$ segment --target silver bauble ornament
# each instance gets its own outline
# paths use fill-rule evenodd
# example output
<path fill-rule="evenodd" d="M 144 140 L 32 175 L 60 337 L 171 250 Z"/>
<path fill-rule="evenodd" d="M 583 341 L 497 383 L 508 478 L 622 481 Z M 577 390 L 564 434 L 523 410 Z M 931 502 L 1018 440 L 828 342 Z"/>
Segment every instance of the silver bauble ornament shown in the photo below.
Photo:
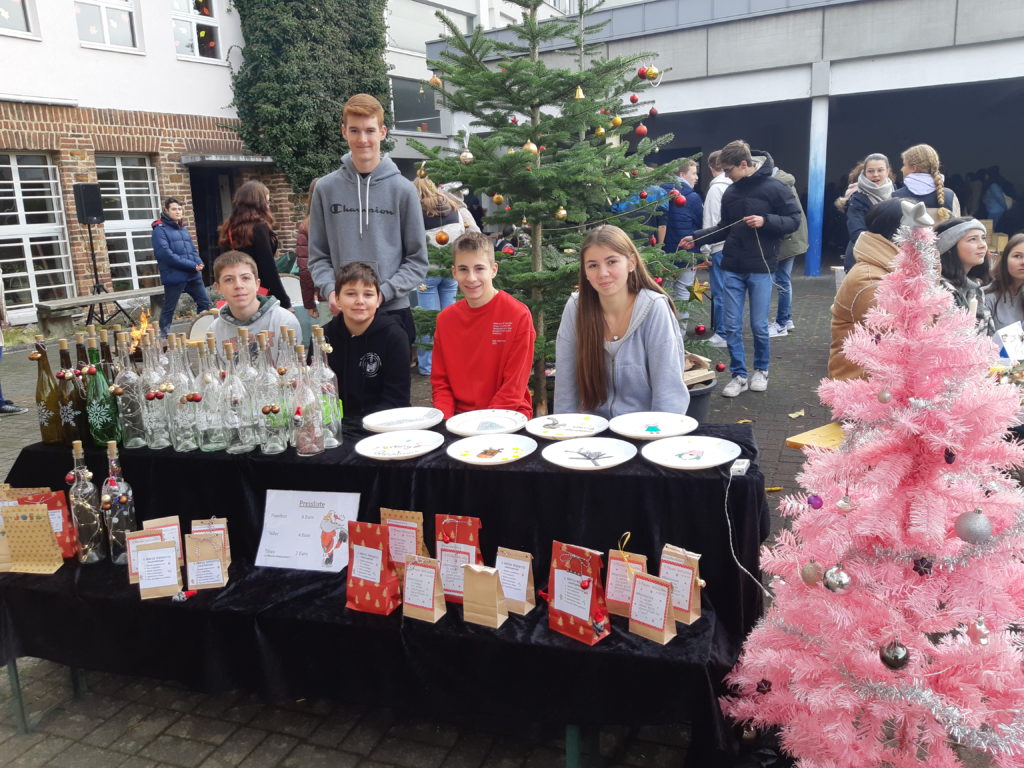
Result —
<path fill-rule="evenodd" d="M 894 640 L 882 647 L 879 652 L 880 660 L 890 669 L 895 670 L 899 670 L 905 667 L 910 661 L 910 655 L 908 649 L 898 641 Z"/>
<path fill-rule="evenodd" d="M 802 566 L 800 574 L 803 582 L 809 586 L 815 586 L 821 582 L 824 572 L 823 566 L 816 561 L 812 560 Z"/>
<path fill-rule="evenodd" d="M 836 502 L 836 506 L 844 511 L 849 511 L 853 509 L 854 505 L 852 501 L 848 495 L 846 495 Z"/>
<path fill-rule="evenodd" d="M 957 536 L 970 544 L 982 544 L 992 539 L 992 527 L 991 522 L 979 508 L 962 514 L 956 519 L 954 529 Z"/>
<path fill-rule="evenodd" d="M 827 589 L 835 593 L 843 593 L 850 585 L 852 580 L 849 574 L 843 570 L 841 565 L 836 565 L 825 571 L 823 582 Z"/>
<path fill-rule="evenodd" d="M 890 402 L 892 398 L 892 394 L 887 387 L 878 393 L 877 398 L 879 402 L 884 404 Z"/>
<path fill-rule="evenodd" d="M 984 618 L 979 616 L 975 621 L 967 626 L 966 634 L 974 644 L 981 645 L 986 645 L 990 642 L 988 636 L 990 632 L 986 626 Z"/>
<path fill-rule="evenodd" d="M 462 152 L 459 156 L 460 161 L 464 164 L 471 164 L 475 158 L 472 152 L 467 149 Z"/>

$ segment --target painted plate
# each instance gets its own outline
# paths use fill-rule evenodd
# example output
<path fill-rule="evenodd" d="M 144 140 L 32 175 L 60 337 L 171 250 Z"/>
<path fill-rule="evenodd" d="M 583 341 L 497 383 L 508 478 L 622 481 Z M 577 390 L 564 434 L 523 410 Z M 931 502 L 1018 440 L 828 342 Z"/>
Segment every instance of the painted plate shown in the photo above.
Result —
<path fill-rule="evenodd" d="M 682 414 L 666 412 L 635 412 L 614 417 L 609 423 L 609 428 L 614 432 L 625 437 L 640 440 L 652 440 L 683 435 L 690 433 L 698 427 L 698 422 L 693 418 Z"/>
<path fill-rule="evenodd" d="M 386 410 L 367 415 L 362 422 L 363 428 L 369 431 L 381 433 L 402 430 L 423 430 L 431 428 L 443 420 L 443 413 L 438 409 L 430 407 L 405 407 Z"/>
<path fill-rule="evenodd" d="M 445 437 L 440 433 L 427 430 L 401 430 L 372 435 L 359 441 L 355 446 L 355 451 L 363 457 L 380 460 L 401 460 L 421 456 L 441 446 Z"/>
<path fill-rule="evenodd" d="M 713 437 L 688 435 L 667 438 L 653 442 L 643 447 L 642 454 L 647 460 L 668 468 L 691 470 L 710 468 L 728 463 L 740 456 L 741 451 L 740 446 L 730 441 Z"/>
<path fill-rule="evenodd" d="M 551 463 L 567 468 L 581 470 L 594 470 L 605 469 L 619 465 L 633 458 L 637 452 L 637 448 L 630 443 L 618 439 L 596 437 L 598 438 L 578 438 L 563 441 L 549 445 L 543 449 L 542 456 Z"/>
<path fill-rule="evenodd" d="M 492 466 L 512 463 L 533 453 L 537 447 L 536 441 L 523 435 L 507 434 L 469 436 L 448 445 L 447 452 L 451 458 L 470 464 Z"/>
<path fill-rule="evenodd" d="M 527 422 L 527 417 L 516 411 L 500 409 L 483 409 L 458 414 L 447 420 L 446 427 L 449 432 L 464 437 L 511 433 L 520 430 Z"/>
<path fill-rule="evenodd" d="M 608 421 L 602 417 L 583 413 L 569 414 L 565 413 L 535 418 L 526 423 L 526 431 L 533 435 L 551 440 L 563 440 L 595 436 L 608 428 Z"/>

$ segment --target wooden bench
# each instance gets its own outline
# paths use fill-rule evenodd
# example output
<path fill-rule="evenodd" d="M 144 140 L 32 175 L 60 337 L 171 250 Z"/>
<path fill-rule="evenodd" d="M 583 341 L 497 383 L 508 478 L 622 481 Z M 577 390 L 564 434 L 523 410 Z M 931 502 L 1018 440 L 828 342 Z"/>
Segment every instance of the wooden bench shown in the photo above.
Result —
<path fill-rule="evenodd" d="M 136 289 L 97 294 L 93 294 L 36 303 L 37 319 L 43 334 L 48 338 L 69 338 L 74 332 L 73 317 L 90 305 L 102 303 L 106 304 L 116 302 L 121 303 L 132 299 L 149 298 L 151 316 L 158 317 L 164 306 L 164 287 L 160 287 Z"/>

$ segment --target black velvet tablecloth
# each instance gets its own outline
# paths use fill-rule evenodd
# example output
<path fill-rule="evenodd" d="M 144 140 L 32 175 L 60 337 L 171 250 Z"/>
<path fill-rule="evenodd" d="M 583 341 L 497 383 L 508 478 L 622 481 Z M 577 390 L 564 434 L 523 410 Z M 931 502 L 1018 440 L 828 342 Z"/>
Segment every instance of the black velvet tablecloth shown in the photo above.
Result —
<path fill-rule="evenodd" d="M 341 447 L 313 457 L 179 453 L 144 449 L 121 452 L 125 477 L 134 487 L 139 521 L 175 514 L 184 522 L 214 515 L 228 517 L 233 560 L 229 584 L 176 605 L 167 599 L 141 601 L 121 569 L 102 564 L 82 568 L 70 561 L 54 576 L 0 574 L 0 661 L 28 654 L 84 668 L 176 680 L 206 692 L 242 688 L 273 696 L 320 696 L 395 707 L 408 706 L 440 716 L 599 724 L 693 721 L 696 755 L 724 744 L 723 725 L 714 696 L 762 608 L 761 592 L 732 562 L 725 507 L 728 467 L 691 472 L 663 469 L 639 457 L 609 470 L 587 472 L 562 469 L 542 460 L 540 451 L 511 465 L 488 469 L 455 462 L 441 449 L 411 461 L 376 462 L 354 453 L 355 433 Z M 380 506 L 423 511 L 426 537 L 432 550 L 434 513 L 470 514 L 482 519 L 481 544 L 485 562 L 492 564 L 498 545 L 533 552 L 536 586 L 546 585 L 552 539 L 606 551 L 615 547 L 622 532 L 631 531 L 630 551 L 646 554 L 655 568 L 665 542 L 701 553 L 705 617 L 689 627 L 678 625 L 679 637 L 664 648 L 626 631 L 627 621 L 613 617 L 613 634 L 592 648 L 549 631 L 544 601 L 528 617 L 513 616 L 497 631 L 463 623 L 459 605 L 436 625 L 402 619 L 400 609 L 387 618 L 345 610 L 345 575 L 254 567 L 267 488 L 360 492 L 360 519 L 378 522 Z M 752 572 L 758 574 L 758 548 L 770 530 L 763 478 L 756 467 L 757 449 L 750 427 L 704 425 L 697 433 L 732 439 L 753 463 L 747 475 L 734 478 L 728 488 L 728 514 L 736 556 Z M 66 448 L 35 444 L 24 449 L 5 480 L 13 485 L 62 487 L 71 462 Z M 104 451 L 87 450 L 87 462 L 98 479 L 106 475 Z"/>

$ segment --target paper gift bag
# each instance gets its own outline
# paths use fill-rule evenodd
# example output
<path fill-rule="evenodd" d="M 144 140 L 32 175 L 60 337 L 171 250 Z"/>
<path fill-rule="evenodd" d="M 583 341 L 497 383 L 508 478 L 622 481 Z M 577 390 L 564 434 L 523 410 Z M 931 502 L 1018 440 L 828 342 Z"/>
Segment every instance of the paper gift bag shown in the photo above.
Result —
<path fill-rule="evenodd" d="M 49 491 L 45 493 L 40 493 L 23 496 L 18 499 L 18 504 L 42 504 L 46 505 L 50 520 L 51 526 L 63 558 L 70 558 L 76 555 L 79 547 L 77 529 L 72 521 L 66 495 L 63 491 Z"/>
<path fill-rule="evenodd" d="M 536 607 L 534 579 L 532 568 L 532 554 L 502 547 L 498 547 L 495 566 L 498 572 L 508 611 L 522 615 L 526 615 Z"/>
<path fill-rule="evenodd" d="M 390 509 L 381 507 L 380 512 L 381 524 L 388 526 L 389 538 L 389 553 L 398 570 L 399 576 L 404 577 L 405 560 L 407 555 L 430 557 L 425 545 L 423 530 L 423 517 L 422 512 Z"/>
<path fill-rule="evenodd" d="M 608 566 L 605 585 L 605 594 L 607 607 L 610 614 L 628 617 L 630 613 L 630 606 L 634 585 L 634 576 L 638 574 L 647 573 L 647 559 L 645 555 L 626 552 L 620 549 L 609 550 L 608 557 Z"/>
<path fill-rule="evenodd" d="M 699 560 L 701 555 L 666 543 L 663 549 L 658 575 L 671 582 L 673 587 L 673 602 L 676 620 L 686 624 L 691 624 L 701 616 L 700 590 L 704 584 L 699 575 Z"/>
<path fill-rule="evenodd" d="M 227 528 L 227 518 L 219 518 L 214 517 L 204 520 L 195 520 L 191 521 L 191 533 L 194 535 L 202 535 L 218 533 L 222 534 L 223 548 L 223 554 L 222 559 L 226 568 L 231 564 L 231 554 L 230 545 Z"/>
<path fill-rule="evenodd" d="M 16 504 L 2 508 L 2 514 L 10 558 L 9 570 L 13 572 L 41 574 L 53 574 L 63 565 L 63 559 L 51 526 L 48 511 L 45 504 L 21 505 Z"/>
<path fill-rule="evenodd" d="M 140 594 L 141 599 L 147 599 L 173 596 L 182 591 L 181 570 L 178 564 L 176 547 L 174 541 L 161 541 L 137 545 L 136 553 Z"/>
<path fill-rule="evenodd" d="M 227 565 L 223 560 L 224 553 L 223 532 L 203 534 L 185 534 L 185 551 L 187 583 L 190 590 L 217 588 L 225 586 L 228 579 Z"/>
<path fill-rule="evenodd" d="M 630 604 L 629 631 L 663 645 L 671 641 L 676 635 L 672 599 L 673 591 L 672 584 L 668 580 L 644 573 L 635 573 L 633 580 L 633 591 Z"/>
<path fill-rule="evenodd" d="M 601 553 L 584 547 L 554 541 L 548 582 L 549 618 L 549 628 L 588 645 L 595 644 L 610 633 L 609 618 L 601 580 Z"/>
<path fill-rule="evenodd" d="M 446 604 L 441 583 L 439 562 L 435 559 L 416 555 L 406 555 L 403 592 L 403 616 L 429 622 L 435 623 L 446 614 Z"/>
<path fill-rule="evenodd" d="M 145 544 L 159 543 L 163 541 L 163 537 L 161 531 L 157 530 L 144 530 L 131 531 L 127 532 L 125 537 L 128 562 L 128 569 L 129 583 L 136 584 L 139 580 L 138 560 L 137 551 L 139 546 Z"/>
<path fill-rule="evenodd" d="M 446 599 L 451 602 L 463 603 L 463 570 L 461 566 L 466 563 L 477 564 L 483 563 L 479 542 L 479 532 L 481 525 L 480 519 L 475 517 L 438 514 L 435 518 L 435 527 L 437 558 L 440 563 L 442 582 Z"/>
<path fill-rule="evenodd" d="M 386 615 L 394 611 L 401 603 L 400 583 L 396 569 L 389 555 L 387 526 L 357 521 L 348 521 L 349 559 L 346 584 L 346 607 L 357 611 Z"/>
<path fill-rule="evenodd" d="M 461 566 L 464 572 L 464 608 L 463 615 L 465 621 L 493 628 L 499 628 L 509 616 L 497 569 L 481 565 L 468 563 Z"/>
<path fill-rule="evenodd" d="M 50 492 L 48 488 L 12 488 L 6 483 L 0 490 L 0 507 L 9 506 L 17 506 L 19 497 L 40 493 Z M 8 539 L 0 515 L 0 572 L 10 570 L 11 559 Z"/>
<path fill-rule="evenodd" d="M 183 565 L 183 552 L 181 538 L 181 531 L 179 517 L 176 515 L 143 521 L 143 529 L 160 531 L 164 541 L 170 541 L 174 543 L 179 566 Z"/>

